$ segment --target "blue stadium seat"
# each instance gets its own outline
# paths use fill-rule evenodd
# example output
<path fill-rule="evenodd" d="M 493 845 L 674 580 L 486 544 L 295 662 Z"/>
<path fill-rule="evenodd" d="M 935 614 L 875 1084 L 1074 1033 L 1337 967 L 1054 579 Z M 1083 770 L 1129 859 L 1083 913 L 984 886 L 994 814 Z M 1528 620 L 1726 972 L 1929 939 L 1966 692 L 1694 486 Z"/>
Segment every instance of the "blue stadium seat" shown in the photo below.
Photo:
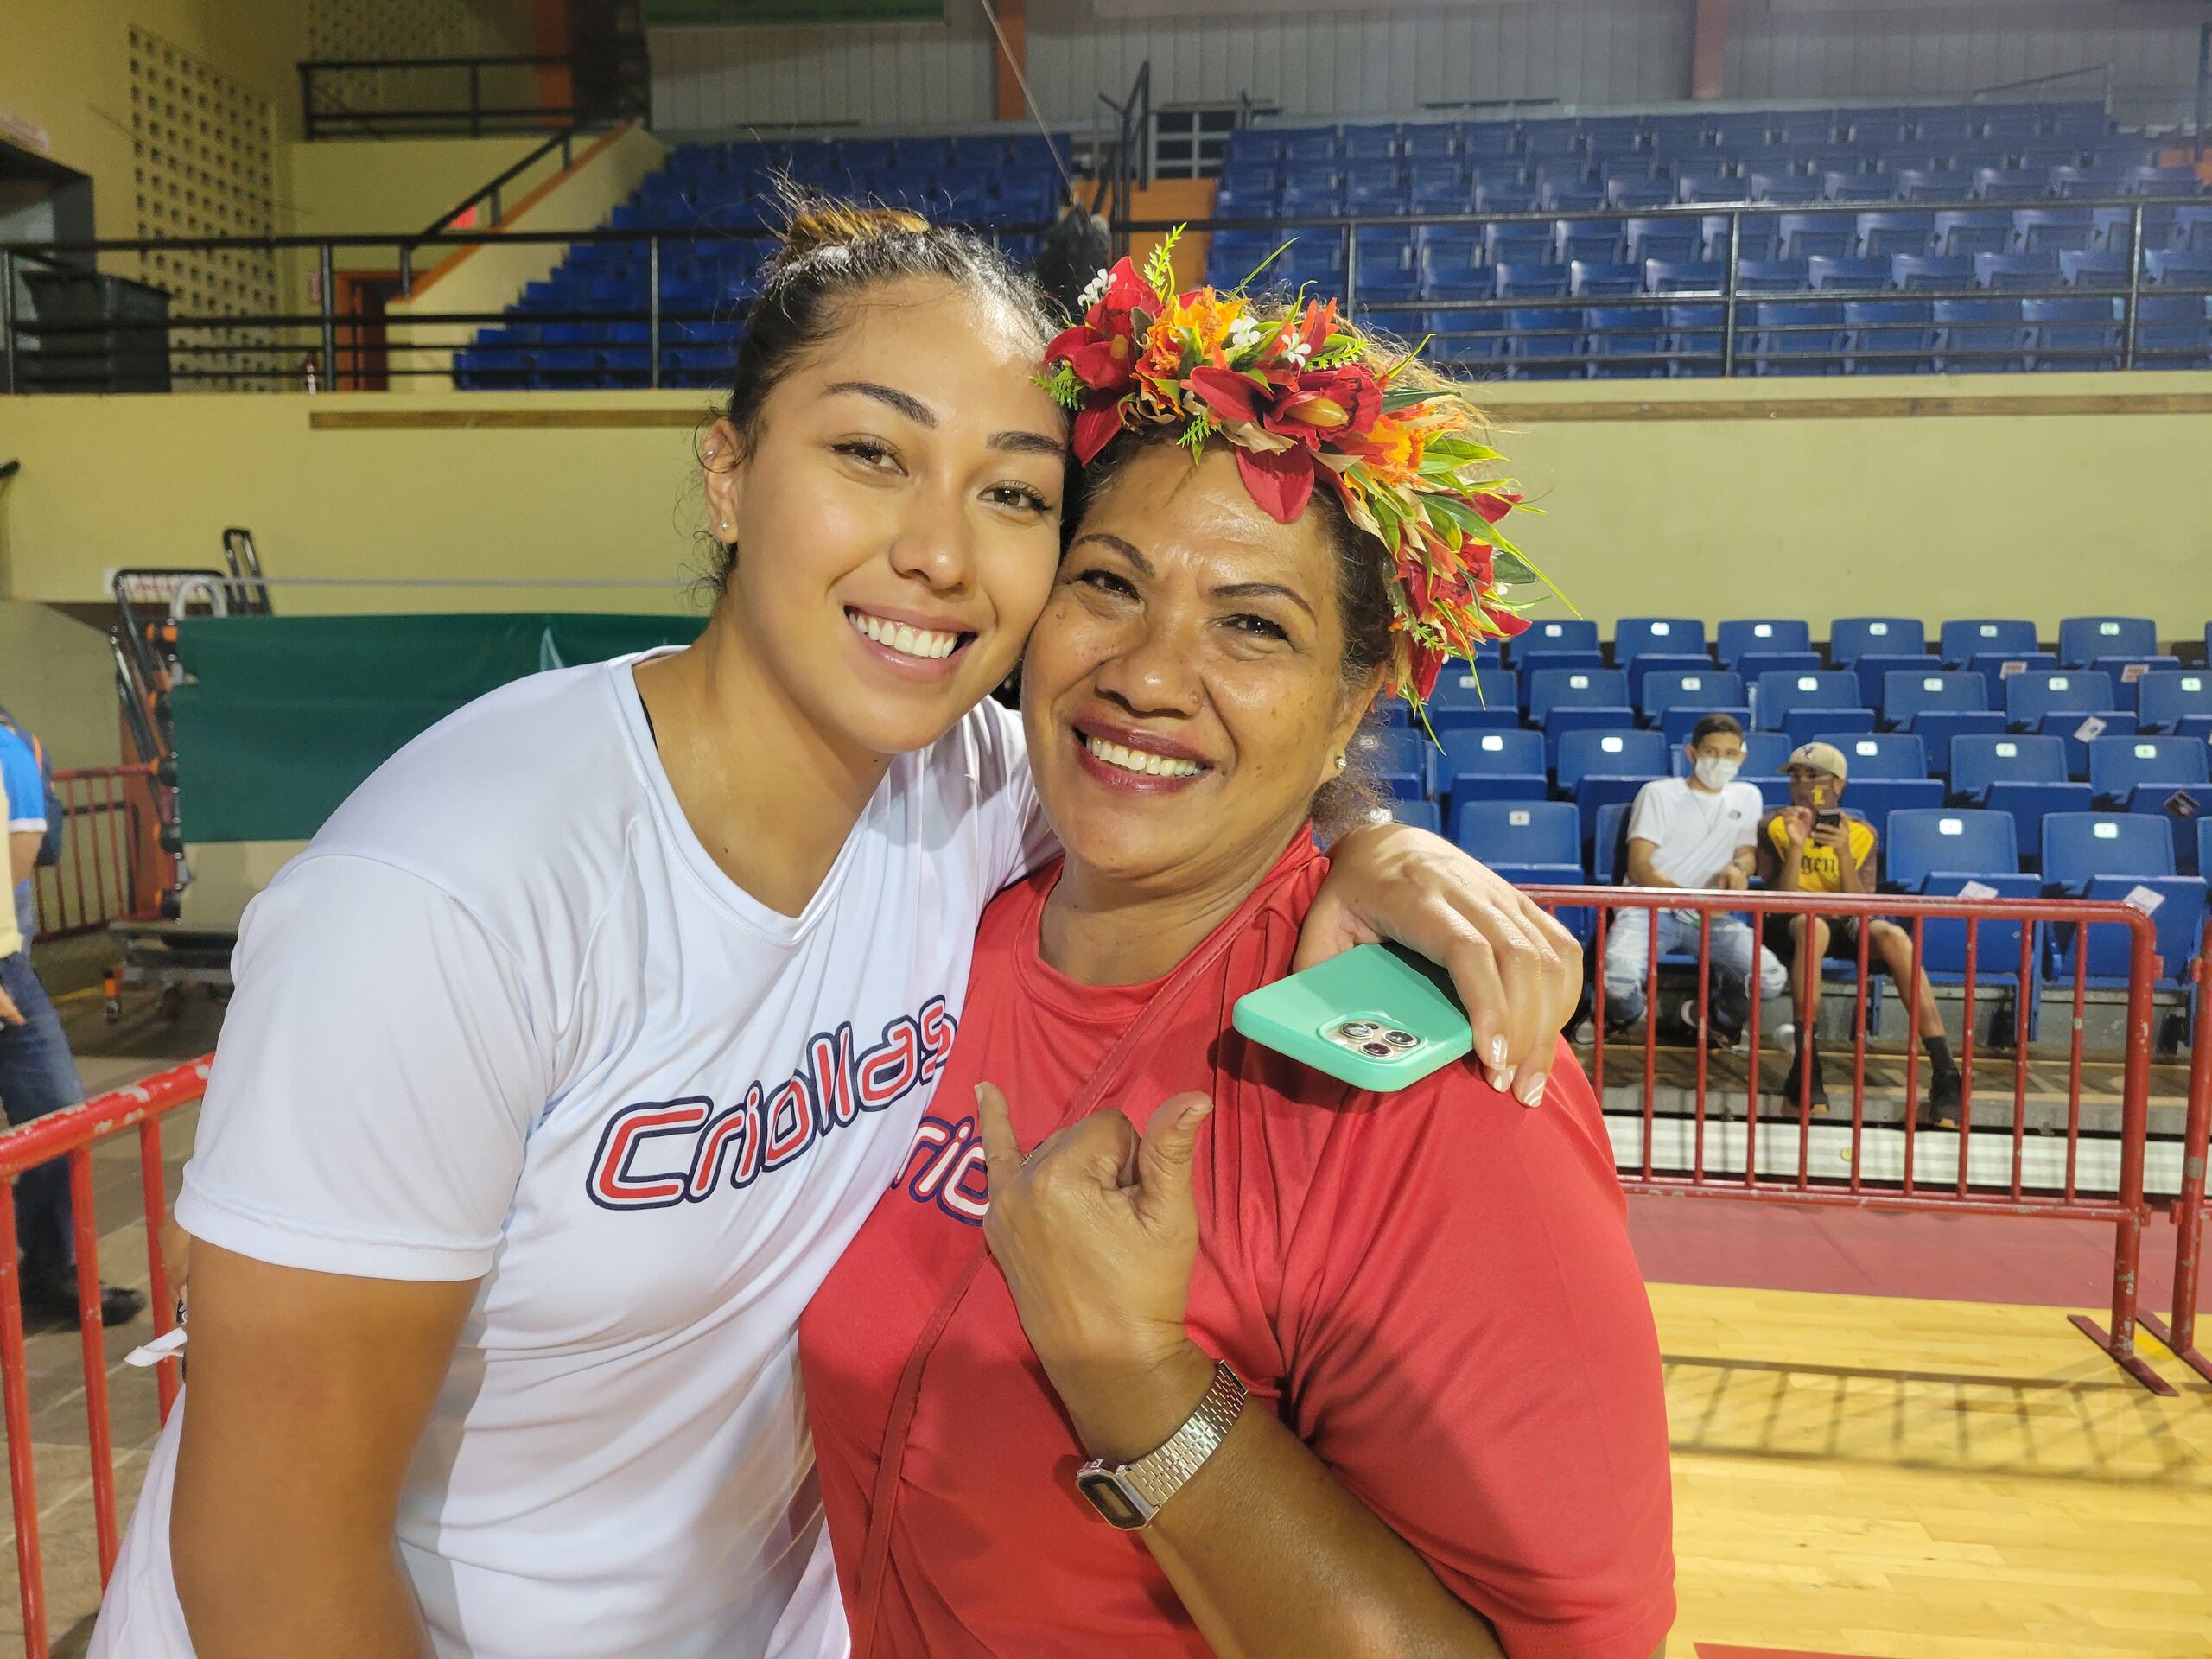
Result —
<path fill-rule="evenodd" d="M 2050 812 L 2087 812 L 2094 803 L 2090 786 L 2069 780 L 2063 745 L 2056 736 L 1959 737 L 1952 746 L 1950 784 L 1954 804 L 2007 812 L 2014 818 L 2022 848 L 2037 846 L 2042 817 Z"/>
<path fill-rule="evenodd" d="M 1718 291 L 1725 287 L 1726 272 L 1725 264 L 1698 260 L 1675 260 L 1654 257 L 1645 260 L 1646 289 L 1653 294 Z"/>
<path fill-rule="evenodd" d="M 2024 317 L 2030 328 L 2030 369 L 2036 371 L 2113 371 L 2120 368 L 2122 302 L 2117 299 L 2053 298 L 2027 300 L 2023 306 Z"/>
<path fill-rule="evenodd" d="M 2035 625 L 2031 621 L 1986 618 L 1955 619 L 1942 625 L 1938 649 L 1946 666 L 1961 667 L 1980 652 L 2035 652 L 2039 645 Z"/>
<path fill-rule="evenodd" d="M 1718 625 L 1716 658 L 1723 668 L 1733 667 L 1745 652 L 1770 651 L 1806 652 L 1811 649 L 1809 624 L 1802 620 L 1766 619 L 1723 620 Z"/>
<path fill-rule="evenodd" d="M 1855 220 L 1859 254 L 1861 258 L 1891 260 L 1900 255 L 1918 257 L 1928 254 L 1933 245 L 1933 213 L 1924 210 L 1862 212 Z M 1891 278 L 1896 282 L 1894 266 Z"/>
<path fill-rule="evenodd" d="M 1845 302 L 1847 371 L 1854 373 L 1932 373 L 1936 369 L 1935 354 L 1938 340 L 1930 302 L 1883 298 Z"/>
<path fill-rule="evenodd" d="M 2043 875 L 2047 890 L 2059 896 L 2127 901 L 2141 889 L 2158 900 L 2152 912 L 2163 985 L 2178 987 L 2196 947 L 2207 898 L 2204 878 L 2177 876 L 2171 841 L 2164 826 L 2149 818 L 2094 814 L 2057 814 L 2045 817 Z M 2053 928 L 2051 975 L 2059 982 L 2072 982 L 2079 972 L 2088 984 L 2123 984 L 2131 977 L 2132 940 L 2127 931 L 2108 924 L 2082 929 L 2063 925 Z"/>
<path fill-rule="evenodd" d="M 1594 307 L 1585 313 L 1589 327 L 1589 372 L 1592 378 L 1664 378 L 1669 371 L 1662 307 Z"/>
<path fill-rule="evenodd" d="M 1440 835 L 1443 827 L 1440 809 L 1434 801 L 1394 799 L 1388 808 L 1382 809 L 1377 821 L 1391 820 Z"/>
<path fill-rule="evenodd" d="M 1881 712 L 1884 723 L 1893 729 L 1911 730 L 1917 717 L 1931 712 L 1980 712 L 1988 709 L 1986 679 L 1978 674 L 1936 671 L 1894 670 L 1885 676 Z"/>
<path fill-rule="evenodd" d="M 1705 626 L 1701 619 L 1678 617 L 1623 617 L 1617 621 L 1613 645 L 1614 664 L 1624 668 L 1645 653 L 1706 655 L 1707 649 Z"/>
<path fill-rule="evenodd" d="M 1378 728 L 1370 726 L 1356 734 L 1349 747 L 1379 779 L 1384 787 L 1401 798 L 1424 799 L 1430 792 L 1430 753 L 1433 747 L 1426 734 L 1402 727 L 1387 726 Z"/>
<path fill-rule="evenodd" d="M 1651 260 L 1685 264 L 1693 261 L 1702 246 L 1702 229 L 1688 220 L 1671 218 L 1643 217 L 1624 219 L 1623 226 L 1628 259 L 1632 264 L 1645 267 Z"/>
<path fill-rule="evenodd" d="M 2059 647 L 2062 664 L 2069 667 L 2088 667 L 2099 655 L 2149 655 L 2158 652 L 2156 624 L 2150 617 L 2082 616 L 2063 619 L 2060 624 Z"/>
<path fill-rule="evenodd" d="M 1807 289 L 1810 274 L 1805 261 L 1778 258 L 1743 258 L 1738 261 L 1738 290 L 1744 293 L 1789 293 Z"/>
<path fill-rule="evenodd" d="M 2053 725 L 2078 726 L 2082 715 L 2116 709 L 2111 677 L 2090 671 L 2037 669 L 2009 676 L 2004 682 L 2006 724 L 2016 731 L 2050 734 Z"/>
<path fill-rule="evenodd" d="M 1774 221 L 1783 257 L 1799 261 L 1822 255 L 1832 260 L 1851 255 L 1858 240 L 1854 215 L 1834 213 L 1800 213 L 1779 214 Z"/>
<path fill-rule="evenodd" d="M 1944 804 L 1945 790 L 1942 781 L 1931 779 L 1860 779 L 1854 774 L 1848 784 L 1846 808 L 1860 814 L 1878 828 L 1886 825 L 1891 814 L 1900 810 L 1916 810 L 1939 808 Z"/>
<path fill-rule="evenodd" d="M 1534 622 L 1527 631 L 1506 644 L 1507 661 L 1517 665 L 1525 654 L 1532 651 L 1559 649 L 1597 652 L 1601 646 L 1597 622 L 1581 618 L 1546 619 Z"/>
<path fill-rule="evenodd" d="M 1926 289 L 1964 289 L 1974 286 L 1974 271 L 1970 256 L 1931 255 L 1923 256 L 1899 254 L 1891 257 L 1891 284 L 1903 290 Z"/>
<path fill-rule="evenodd" d="M 2090 210 L 2085 208 L 2023 208 L 2013 213 L 2014 245 L 2018 251 L 2031 254 L 2086 250 L 2090 246 L 2093 225 Z"/>
<path fill-rule="evenodd" d="M 1802 652 L 1779 651 L 1747 651 L 1738 658 L 1736 667 L 1749 684 L 1755 684 L 1761 675 L 1768 672 L 1814 673 L 1822 671 L 1824 666 L 1816 653 L 1808 650 Z"/>
<path fill-rule="evenodd" d="M 1632 709 L 1626 674 L 1621 670 L 1590 669 L 1536 669 L 1526 676 L 1530 724 L 1541 726 L 1554 707 Z M 1619 725 L 1629 728 L 1634 724 L 1631 712 Z"/>
<path fill-rule="evenodd" d="M 1585 778 L 1591 775 L 1631 776 L 1646 779 L 1668 774 L 1668 746 L 1660 733 L 1646 729 L 1583 730 L 1567 733 L 1560 742 L 1555 781 L 1560 794 L 1572 796 Z"/>
<path fill-rule="evenodd" d="M 1583 311 L 1569 308 L 1516 309 L 1506 312 L 1506 321 L 1510 333 L 1507 344 L 1508 378 L 1517 379 L 1580 374 L 1588 354 Z M 1501 292 L 1506 283 L 1501 272 Z"/>
<path fill-rule="evenodd" d="M 1618 885 L 1625 882 L 1627 861 L 1627 830 L 1633 811 L 1633 801 L 1602 804 L 1597 810 L 1592 839 L 1592 883 L 1600 886 Z"/>
<path fill-rule="evenodd" d="M 1827 257 L 1815 256 L 1808 260 L 1810 285 L 1820 291 L 1878 292 L 1891 287 L 1891 268 L 1888 259 L 1864 259 L 1843 257 Z"/>
<path fill-rule="evenodd" d="M 2005 680 L 2024 672 L 2056 671 L 2060 665 L 2056 653 L 2046 652 L 2012 652 L 2001 651 L 1975 652 L 1964 666 L 1967 671 L 1983 674 L 1995 686 L 2000 686 Z"/>
<path fill-rule="evenodd" d="M 1754 331 L 1751 339 L 1755 374 L 1840 373 L 1842 370 L 1845 341 L 1843 307 L 1836 302 L 1760 302 L 1752 308 Z"/>
<path fill-rule="evenodd" d="M 2176 790 L 2202 789 L 2208 783 L 2208 745 L 2189 738 L 2139 734 L 2126 737 L 2103 736 L 2089 742 L 2089 783 L 2101 806 L 2125 807 L 2138 790 L 2171 793 Z"/>
<path fill-rule="evenodd" d="M 1643 292 L 1643 273 L 1641 264 L 1595 261 L 1580 257 L 1579 253 L 1568 259 L 1570 295 L 1578 297 L 1615 297 L 1639 295 Z"/>
<path fill-rule="evenodd" d="M 1924 654 L 1872 652 L 1861 655 L 1851 669 L 1860 679 L 1863 703 L 1878 710 L 1883 705 L 1888 673 L 1894 671 L 1930 672 L 1939 669 L 1936 660 Z"/>
<path fill-rule="evenodd" d="M 1656 725 L 1669 710 L 1685 708 L 1704 711 L 1745 705 L 1745 683 L 1738 673 L 1703 668 L 1646 672 L 1636 703 L 1643 719 Z"/>
<path fill-rule="evenodd" d="M 2024 370 L 2028 334 L 2022 304 L 2018 299 L 1972 301 L 1936 301 L 1933 305 L 1934 320 L 1939 330 L 1940 369 L 1943 373 L 1964 371 L 2006 372 Z"/>
<path fill-rule="evenodd" d="M 1929 778 L 1928 753 L 1923 738 L 1910 733 L 1871 733 L 1822 732 L 1815 734 L 1813 741 L 1830 742 L 1846 755 L 1851 786 L 1855 790 L 1860 781 L 1920 781 Z"/>
<path fill-rule="evenodd" d="M 1595 650 L 1575 650 L 1546 647 L 1531 649 L 1519 654 L 1516 659 L 1525 690 L 1530 675 L 1544 670 L 1593 669 L 1605 667 L 1602 653 Z"/>
<path fill-rule="evenodd" d="M 1934 213 L 1932 237 L 1934 248 L 1938 254 L 1955 257 L 2002 253 L 2010 249 L 2013 235 L 2011 213 L 1999 210 L 1949 210 Z"/>
<path fill-rule="evenodd" d="M 1700 652 L 1668 652 L 1643 651 L 1626 663 L 1632 705 L 1641 710 L 1644 706 L 1644 690 L 1647 680 L 1652 674 L 1710 674 L 1714 671 L 1711 658 Z"/>
<path fill-rule="evenodd" d="M 1760 730 L 1783 730 L 1789 717 L 1796 710 L 1855 710 L 1860 709 L 1860 689 L 1855 674 L 1840 671 L 1794 673 L 1785 671 L 1760 673 L 1753 694 L 1753 705 Z M 1839 719 L 1833 729 L 1847 729 L 1852 722 Z"/>
<path fill-rule="evenodd" d="M 1884 862 L 1886 887 L 1907 893 L 1923 892 L 1929 877 L 1936 874 L 2017 874 L 2020 866 L 2012 817 L 2002 812 L 1946 808 L 1907 810 L 1892 814 L 1888 823 Z"/>
<path fill-rule="evenodd" d="M 2106 288 L 2126 287 L 2128 264 L 2125 254 L 2075 250 L 2061 251 L 2058 256 L 2062 281 L 2069 287 Z"/>
<path fill-rule="evenodd" d="M 2094 660 L 2093 671 L 2102 672 L 2112 677 L 2114 688 L 2114 707 L 2125 712 L 2139 711 L 2140 680 L 2151 671 L 2177 670 L 2181 666 L 2178 658 L 2171 655 L 2133 656 L 2099 656 Z"/>
<path fill-rule="evenodd" d="M 1581 883 L 1583 877 L 1580 817 L 1571 802 L 1471 802 L 1452 813 L 1453 840 L 1509 880 L 1525 885 Z"/>
<path fill-rule="evenodd" d="M 1439 793 L 1456 807 L 1475 799 L 1545 800 L 1550 796 L 1545 743 L 1541 733 L 1522 730 L 1446 732 L 1440 734 L 1441 751 L 1433 762 Z"/>
<path fill-rule="evenodd" d="M 1829 654 L 1831 662 L 1839 668 L 1850 666 L 1866 653 L 1924 653 L 1927 645 L 1924 625 L 1916 619 L 1904 617 L 1848 617 L 1835 619 L 1830 627 Z"/>
<path fill-rule="evenodd" d="M 2202 289 L 2212 286 L 2212 251 L 2164 250 L 2146 251 L 2144 257 L 2145 272 L 2152 284 Z"/>
<path fill-rule="evenodd" d="M 2191 670 L 2154 670 L 2145 674 L 2138 683 L 2139 730 L 2158 734 L 2177 734 L 2184 719 L 2212 715 L 2212 671 L 2202 668 Z"/>
<path fill-rule="evenodd" d="M 1516 674 L 1487 658 L 1480 665 L 1452 662 L 1440 676 L 1427 703 L 1432 712 L 1503 709 L 1517 715 L 1519 705 Z"/>

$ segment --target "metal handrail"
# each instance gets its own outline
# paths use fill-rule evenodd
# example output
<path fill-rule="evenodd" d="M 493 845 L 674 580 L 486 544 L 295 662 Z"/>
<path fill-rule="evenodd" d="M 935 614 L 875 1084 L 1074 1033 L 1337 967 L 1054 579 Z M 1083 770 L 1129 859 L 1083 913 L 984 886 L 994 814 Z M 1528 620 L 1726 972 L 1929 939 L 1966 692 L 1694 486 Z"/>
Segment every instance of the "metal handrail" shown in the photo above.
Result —
<path fill-rule="evenodd" d="M 464 123 L 470 136 L 483 136 L 488 119 L 498 131 L 507 120 L 534 122 L 556 118 L 573 126 L 591 117 L 647 118 L 646 99 L 621 99 L 612 111 L 541 104 L 507 107 L 485 105 L 482 95 L 482 72 L 487 69 L 533 67 L 579 68 L 587 60 L 576 52 L 400 59 L 316 60 L 298 61 L 303 137 L 314 141 L 327 128 L 345 126 L 362 130 L 443 122 Z M 316 76 L 362 72 L 460 70 L 467 71 L 467 101 L 461 108 L 318 111 L 315 103 Z M 617 62 L 643 66 L 647 61 L 641 38 L 618 53 Z"/>
<path fill-rule="evenodd" d="M 658 385 L 667 323 L 734 319 L 742 302 L 719 302 L 710 315 L 665 306 L 658 279 L 664 244 L 690 245 L 707 236 L 726 242 L 765 241 L 777 234 L 769 226 L 748 225 L 645 230 L 548 231 L 447 229 L 432 237 L 368 234 L 175 238 L 142 238 L 0 245 L 0 391 L 16 390 L 18 334 L 53 337 L 138 331 L 315 328 L 320 385 L 334 385 L 342 334 L 356 355 L 365 320 L 338 314 L 332 276 L 337 251 L 359 248 L 458 249 L 495 243 L 517 245 L 643 245 L 651 277 L 644 308 L 542 315 L 539 321 L 646 321 L 650 385 Z M 2128 215 L 2130 261 L 2126 285 L 2026 291 L 1982 289 L 1746 290 L 1742 284 L 1743 223 L 1786 214 L 1837 217 L 1885 212 L 2018 212 L 2031 204 L 1921 199 L 1904 210 L 1871 203 L 1677 202 L 1645 207 L 1456 212 L 1380 215 L 1334 213 L 1219 217 L 1189 225 L 1200 232 L 1318 232 L 1343 238 L 1345 254 L 1344 300 L 1348 307 L 1359 301 L 1359 232 L 1374 228 L 1408 233 L 1421 228 L 1652 220 L 1728 220 L 1728 248 L 1717 287 L 1665 294 L 1395 296 L 1383 308 L 1461 313 L 1580 305 L 1630 308 L 1717 302 L 1724 308 L 1719 358 L 1723 375 L 1735 373 L 1741 306 L 1791 301 L 1888 302 L 1990 299 L 1994 292 L 2026 297 L 2120 299 L 2123 366 L 2133 367 L 2142 301 L 2145 214 L 2154 207 L 2205 201 L 2202 194 L 2046 198 L 2051 206 L 2079 210 L 2123 209 Z M 71 256 L 156 251 L 314 251 L 325 276 L 319 307 L 313 313 L 29 324 L 4 311 L 18 261 L 57 263 Z M 173 355 L 268 355 L 298 345 L 178 346 Z M 410 319 L 416 325 L 499 323 L 502 312 L 460 312 Z M 1175 220 L 1136 219 L 1124 212 L 1115 215 L 1116 235 L 1173 230 Z M 985 228 L 992 235 L 1030 235 L 1046 226 L 1027 223 Z M 2075 354 L 2093 361 L 2106 354 L 2083 346 L 2044 353 L 2054 360 Z M 2193 296 L 2207 290 L 2168 283 L 2161 292 Z M 1138 88 L 1127 108 L 1132 117 L 1140 102 Z"/>
<path fill-rule="evenodd" d="M 2088 65 L 1985 86 L 1969 91 L 1968 103 L 1977 103 L 1993 94 L 2038 87 L 2093 74 L 2102 76 L 2104 88 L 2103 106 L 2110 111 L 2116 64 L 2109 60 L 2102 64 Z"/>
<path fill-rule="evenodd" d="M 575 126 L 563 129 L 434 220 L 419 234 L 418 241 L 436 237 L 480 203 L 489 202 L 489 223 L 496 228 L 501 221 L 501 188 L 556 149 L 560 152 L 563 172 L 572 166 Z"/>

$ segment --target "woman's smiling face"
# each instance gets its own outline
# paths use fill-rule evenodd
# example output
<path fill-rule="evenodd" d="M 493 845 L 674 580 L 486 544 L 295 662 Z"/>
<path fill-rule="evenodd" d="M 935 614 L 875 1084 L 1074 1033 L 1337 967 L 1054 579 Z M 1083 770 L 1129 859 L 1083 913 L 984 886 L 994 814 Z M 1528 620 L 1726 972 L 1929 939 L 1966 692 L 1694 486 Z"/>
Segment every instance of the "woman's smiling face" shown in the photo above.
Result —
<path fill-rule="evenodd" d="M 1254 504 L 1226 448 L 1210 447 L 1194 465 L 1186 452 L 1164 442 L 1144 448 L 1090 501 L 1024 658 L 1023 699 L 1032 760 L 1045 809 L 1071 859 L 1109 878 L 1169 890 L 1249 875 L 1253 863 L 1270 860 L 1306 820 L 1314 792 L 1329 780 L 1376 688 L 1345 684 L 1335 531 L 1319 504 L 1287 526 Z"/>
<path fill-rule="evenodd" d="M 768 393 L 749 454 L 725 420 L 707 442 L 739 462 L 708 474 L 709 505 L 736 551 L 728 593 L 751 650 L 824 735 L 863 752 L 887 756 L 924 747 L 950 728 L 1010 671 L 1051 588 L 1058 556 L 1065 417 L 1038 385 L 1039 340 L 1002 303 L 944 280 L 918 276 L 881 285 L 854 298 L 836 331 Z"/>

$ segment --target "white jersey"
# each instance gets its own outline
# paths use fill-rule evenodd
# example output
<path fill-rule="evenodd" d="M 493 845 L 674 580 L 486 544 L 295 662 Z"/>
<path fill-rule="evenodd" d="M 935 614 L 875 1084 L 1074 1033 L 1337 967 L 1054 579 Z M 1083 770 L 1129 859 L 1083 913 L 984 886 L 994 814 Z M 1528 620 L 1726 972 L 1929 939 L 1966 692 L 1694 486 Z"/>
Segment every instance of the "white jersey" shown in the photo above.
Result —
<path fill-rule="evenodd" d="M 1654 842 L 1651 866 L 1659 875 L 1683 888 L 1703 888 L 1745 848 L 1754 846 L 1764 801 L 1756 785 L 1733 781 L 1717 791 L 1696 791 L 1687 779 L 1669 778 L 1646 784 L 1637 793 L 1630 815 L 1628 838 Z"/>
<path fill-rule="evenodd" d="M 951 1041 L 983 905 L 1033 860 L 1041 832 L 1018 719 L 987 702 L 930 749 L 897 760 L 802 916 L 774 914 L 728 880 L 684 823 L 626 660 L 534 676 L 467 706 L 407 747 L 361 787 L 246 911 L 235 960 L 237 983 L 177 1207 L 180 1224 L 213 1245 L 286 1267 L 386 1279 L 482 1281 L 403 1497 L 397 1539 L 442 1659 L 719 1659 L 844 1651 L 834 1576 L 809 1563 L 822 1528 L 794 1352 L 798 1315 L 900 1166 Z M 168 1520 L 181 1408 L 162 1434 L 91 1648 L 99 1659 L 191 1659 L 168 1561 Z"/>

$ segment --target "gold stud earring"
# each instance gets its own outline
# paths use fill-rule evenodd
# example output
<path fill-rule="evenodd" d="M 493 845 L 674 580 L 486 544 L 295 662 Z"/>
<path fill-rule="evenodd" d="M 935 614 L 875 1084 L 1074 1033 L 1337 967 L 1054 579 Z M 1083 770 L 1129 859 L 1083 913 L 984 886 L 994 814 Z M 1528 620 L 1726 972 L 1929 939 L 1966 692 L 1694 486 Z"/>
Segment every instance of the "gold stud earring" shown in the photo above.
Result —
<path fill-rule="evenodd" d="M 1341 774 L 1345 769 L 1347 763 L 1346 756 L 1340 753 L 1335 759 L 1335 769 L 1338 773 Z"/>

